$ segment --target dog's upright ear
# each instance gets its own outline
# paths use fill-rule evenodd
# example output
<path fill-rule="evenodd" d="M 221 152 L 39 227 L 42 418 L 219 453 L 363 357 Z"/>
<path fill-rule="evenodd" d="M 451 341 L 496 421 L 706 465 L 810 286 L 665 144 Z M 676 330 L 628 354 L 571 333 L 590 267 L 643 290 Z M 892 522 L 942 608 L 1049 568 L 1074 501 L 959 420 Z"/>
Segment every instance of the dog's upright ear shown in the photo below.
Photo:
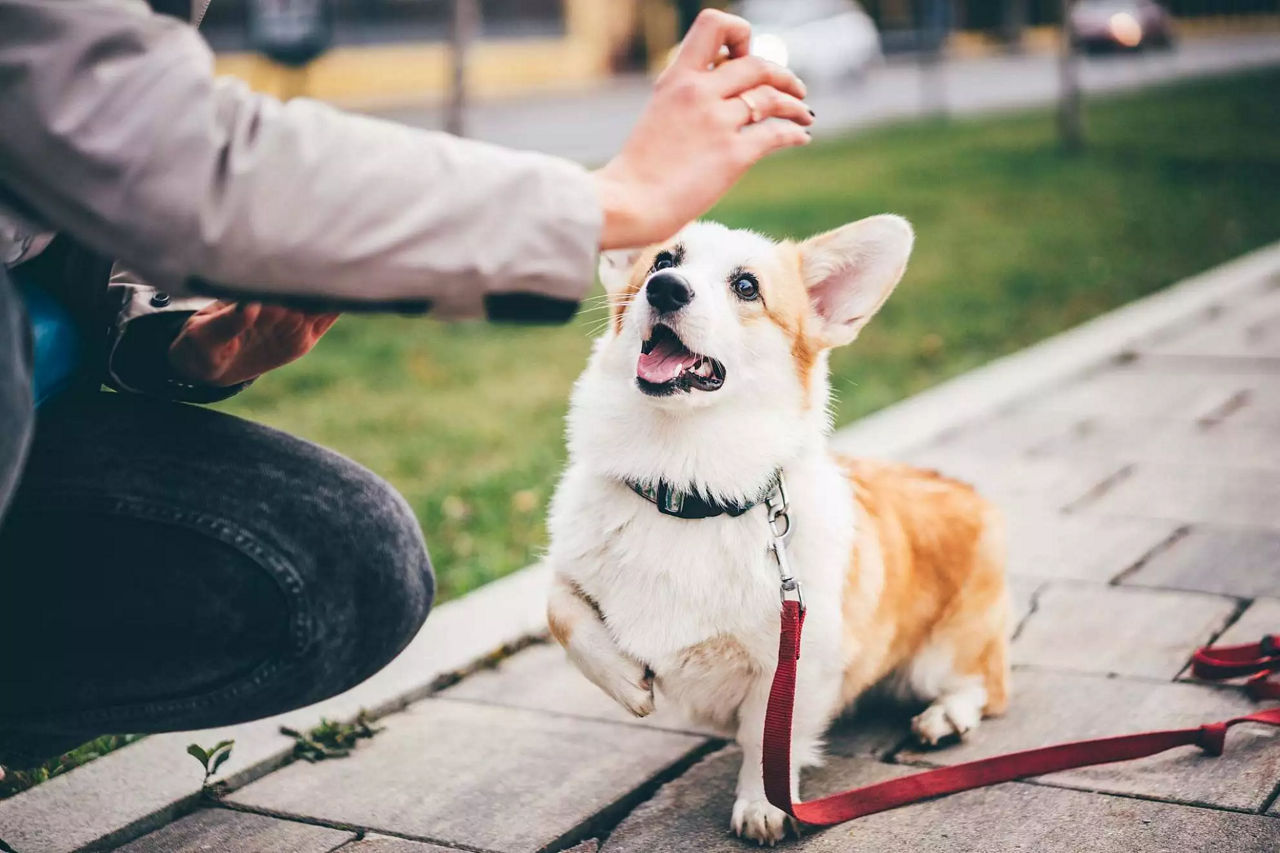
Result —
<path fill-rule="evenodd" d="M 863 219 L 808 239 L 799 245 L 802 276 L 820 325 L 818 337 L 824 346 L 833 347 L 852 342 L 866 323 L 880 308 L 903 276 L 914 240 L 914 231 L 905 218 L 886 214 Z"/>
<path fill-rule="evenodd" d="M 628 285 L 633 268 L 643 249 L 619 249 L 601 252 L 599 259 L 598 272 L 599 278 L 607 293 L 612 294 L 622 291 Z"/>

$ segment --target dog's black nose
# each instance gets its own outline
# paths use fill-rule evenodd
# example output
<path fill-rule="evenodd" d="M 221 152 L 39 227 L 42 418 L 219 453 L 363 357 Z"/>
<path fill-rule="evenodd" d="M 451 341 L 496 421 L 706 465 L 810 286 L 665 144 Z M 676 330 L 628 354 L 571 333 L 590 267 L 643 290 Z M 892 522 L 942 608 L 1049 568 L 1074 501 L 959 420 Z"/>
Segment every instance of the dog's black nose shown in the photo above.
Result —
<path fill-rule="evenodd" d="M 691 301 L 694 294 L 687 281 L 679 274 L 668 272 L 660 272 L 649 279 L 646 289 L 647 301 L 660 313 L 669 313 L 680 309 Z"/>

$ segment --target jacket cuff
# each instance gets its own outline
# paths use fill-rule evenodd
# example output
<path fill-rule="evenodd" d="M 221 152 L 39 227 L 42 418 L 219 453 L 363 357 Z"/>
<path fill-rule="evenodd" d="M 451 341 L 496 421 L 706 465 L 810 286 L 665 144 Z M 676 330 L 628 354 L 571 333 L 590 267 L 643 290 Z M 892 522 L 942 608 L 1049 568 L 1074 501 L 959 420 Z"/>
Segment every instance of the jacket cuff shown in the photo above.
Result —
<path fill-rule="evenodd" d="M 224 387 L 192 383 L 179 376 L 170 365 L 168 351 L 188 318 L 212 301 L 205 298 L 175 298 L 150 286 L 127 284 L 125 299 L 112 329 L 107 362 L 107 384 L 119 391 L 189 403 L 214 403 L 228 398 L 247 388 L 251 381 Z"/>
<path fill-rule="evenodd" d="M 507 153 L 523 165 L 519 178 L 513 178 L 509 191 L 518 201 L 512 215 L 523 215 L 522 205 L 534 212 L 514 244 L 506 245 L 507 255 L 521 257 L 520 263 L 504 271 L 501 266 L 485 268 L 485 247 L 479 243 L 468 250 L 481 259 L 479 275 L 459 275 L 432 294 L 431 313 L 442 319 L 483 318 L 493 322 L 551 324 L 568 323 L 595 282 L 603 215 L 591 173 L 576 163 L 532 152 Z"/>

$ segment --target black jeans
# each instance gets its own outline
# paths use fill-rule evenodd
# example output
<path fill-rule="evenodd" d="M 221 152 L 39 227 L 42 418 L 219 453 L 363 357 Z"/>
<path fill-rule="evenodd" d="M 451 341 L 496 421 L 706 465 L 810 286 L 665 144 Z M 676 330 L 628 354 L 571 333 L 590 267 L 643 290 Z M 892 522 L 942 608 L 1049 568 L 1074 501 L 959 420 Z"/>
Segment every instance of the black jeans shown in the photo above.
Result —
<path fill-rule="evenodd" d="M 14 763 L 100 733 L 151 732 L 215 726 L 254 719 L 318 701 L 355 685 L 387 664 L 419 630 L 432 601 L 435 583 L 418 524 L 403 500 L 385 481 L 337 454 L 273 430 L 209 410 L 109 393 L 72 395 L 32 412 L 26 323 L 15 291 L 0 269 L 0 763 Z"/>

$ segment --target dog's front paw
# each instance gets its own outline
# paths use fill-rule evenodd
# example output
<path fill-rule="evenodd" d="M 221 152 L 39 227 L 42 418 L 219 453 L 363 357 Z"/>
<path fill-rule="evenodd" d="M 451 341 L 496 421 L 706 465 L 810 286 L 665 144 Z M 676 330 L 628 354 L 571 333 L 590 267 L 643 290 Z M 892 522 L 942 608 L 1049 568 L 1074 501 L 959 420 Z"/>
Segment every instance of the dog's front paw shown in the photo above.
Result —
<path fill-rule="evenodd" d="M 732 811 L 731 830 L 740 837 L 754 841 L 759 844 L 772 846 L 785 838 L 789 830 L 798 836 L 798 830 L 793 819 L 784 812 L 765 800 L 738 798 Z"/>
<path fill-rule="evenodd" d="M 645 717 L 652 713 L 655 707 L 654 691 L 652 678 L 643 665 L 613 669 L 601 685 L 611 697 L 636 717 Z"/>
<path fill-rule="evenodd" d="M 648 667 L 621 651 L 605 631 L 603 626 L 598 623 L 576 632 L 566 647 L 569 659 L 588 679 L 633 715 L 644 718 L 655 709 L 653 676 Z"/>

